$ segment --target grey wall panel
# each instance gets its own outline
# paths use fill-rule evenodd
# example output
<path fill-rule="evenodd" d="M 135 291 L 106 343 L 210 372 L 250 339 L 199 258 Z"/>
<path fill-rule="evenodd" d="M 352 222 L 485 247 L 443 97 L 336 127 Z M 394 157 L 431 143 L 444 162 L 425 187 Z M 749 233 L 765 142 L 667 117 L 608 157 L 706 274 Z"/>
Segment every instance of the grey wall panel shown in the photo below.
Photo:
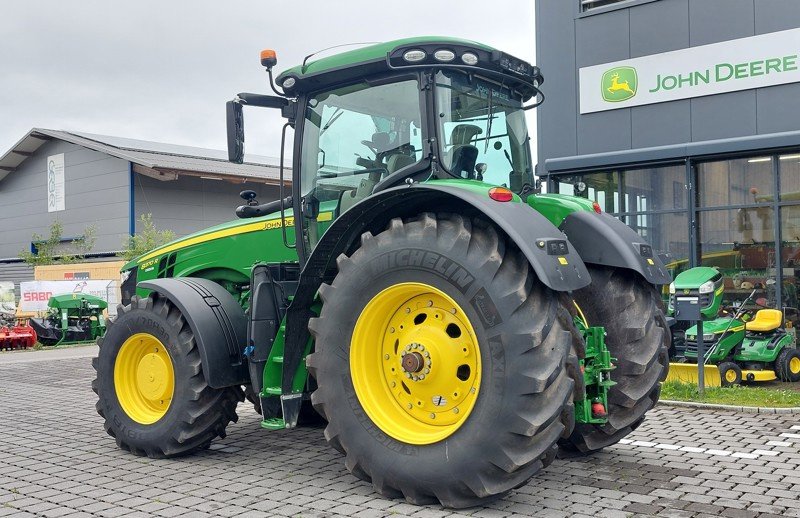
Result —
<path fill-rule="evenodd" d="M 127 230 L 128 162 L 60 140 L 53 140 L 45 144 L 0 183 L 0 258 L 17 257 L 20 250 L 29 250 L 32 233 L 48 236 L 52 221 L 58 220 L 63 224 L 65 237 L 81 235 L 86 227 L 94 225 L 98 230 L 93 252 L 105 252 L 118 250 L 121 238 Z M 46 172 L 46 160 L 49 155 L 65 153 L 65 211 L 47 213 Z"/>
<path fill-rule="evenodd" d="M 183 176 L 174 181 L 161 181 L 135 174 L 135 209 L 137 221 L 142 214 L 150 213 L 157 228 L 173 230 L 179 237 L 211 226 L 236 219 L 235 208 L 245 202 L 238 195 L 243 190 L 250 189 L 257 192 L 259 202 L 268 202 L 278 198 L 278 187 L 252 183 L 233 183 Z"/>
<path fill-rule="evenodd" d="M 751 36 L 755 35 L 755 13 L 754 0 L 691 0 L 689 5 L 690 29 L 690 46 L 696 46 L 703 45 Z"/>
<path fill-rule="evenodd" d="M 757 90 L 756 94 L 757 104 L 757 130 L 759 134 L 765 134 L 789 131 L 794 131 L 800 129 L 800 83 L 781 85 Z M 800 4 L 797 9 L 800 10 Z"/>
<path fill-rule="evenodd" d="M 15 302 L 18 304 L 20 295 L 20 282 L 22 282 L 34 280 L 34 269 L 23 262 L 4 262 L 0 264 L 0 281 L 13 282 L 16 300 Z"/>
<path fill-rule="evenodd" d="M 796 0 L 755 0 L 755 30 L 756 34 L 760 34 L 790 29 L 800 27 L 800 3 Z"/>
<path fill-rule="evenodd" d="M 578 68 L 620 60 L 628 59 L 630 55 L 629 10 L 622 9 L 620 10 L 589 17 L 581 18 L 575 21 L 576 33 L 576 63 Z"/>
<path fill-rule="evenodd" d="M 545 79 L 543 88 L 546 98 L 544 104 L 537 108 L 537 139 L 539 151 L 545 150 L 554 156 L 571 156 L 577 153 L 577 136 L 575 123 L 577 116 L 577 83 L 575 73 L 575 25 L 573 19 L 576 7 L 573 3 L 560 0 L 537 0 L 536 5 L 536 20 L 557 20 L 559 23 L 537 23 L 536 37 L 537 51 L 537 64 L 541 69 Z"/>
<path fill-rule="evenodd" d="M 692 141 L 702 141 L 752 135 L 756 134 L 756 92 L 751 90 L 691 99 L 692 135 Z"/>
<path fill-rule="evenodd" d="M 660 1 L 641 5 L 630 9 L 630 50 L 631 58 L 676 50 L 686 48 L 689 44 L 689 0 L 673 0 L 669 1 Z"/>
<path fill-rule="evenodd" d="M 653 147 L 686 142 L 691 141 L 691 107 L 689 99 L 649 105 L 631 108 L 632 148 Z"/>
<path fill-rule="evenodd" d="M 631 149 L 631 127 L 630 108 L 584 115 L 578 119 L 578 154 L 588 154 L 616 150 Z"/>

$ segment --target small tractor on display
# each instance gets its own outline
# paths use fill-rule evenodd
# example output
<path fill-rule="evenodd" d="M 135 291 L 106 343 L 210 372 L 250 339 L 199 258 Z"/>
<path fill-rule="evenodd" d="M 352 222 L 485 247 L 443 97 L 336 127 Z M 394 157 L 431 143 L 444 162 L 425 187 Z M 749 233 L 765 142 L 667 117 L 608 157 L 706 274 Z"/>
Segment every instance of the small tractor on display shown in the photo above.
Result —
<path fill-rule="evenodd" d="M 240 220 L 209 228 L 144 254 L 123 267 L 123 303 L 100 344 L 93 387 L 98 396 L 97 410 L 120 448 L 151 457 L 174 457 L 205 448 L 236 419 L 235 406 L 247 396 L 261 414 L 263 429 L 294 428 L 303 415 L 316 411 L 326 420 L 325 439 L 346 456 L 346 468 L 385 495 L 420 504 L 438 502 L 450 507 L 470 507 L 520 486 L 555 459 L 558 446 L 586 454 L 614 444 L 637 427 L 658 399 L 668 362 L 669 332 L 657 287 L 671 280 L 661 261 L 641 236 L 585 198 L 536 194 L 524 109 L 535 107 L 542 78 L 538 68 L 489 46 L 461 39 L 426 37 L 378 44 L 311 61 L 285 71 L 273 82 L 274 51 L 260 55 L 276 95 L 239 94 L 227 106 L 229 159 L 243 162 L 243 106 L 277 109 L 286 118 L 281 141 L 294 129 L 292 176 L 285 179 L 281 156 L 281 199 L 260 205 L 253 190 L 241 193 L 247 203 L 236 209 Z"/>
<path fill-rule="evenodd" d="M 800 351 L 796 347 L 794 335 L 786 332 L 783 313 L 776 309 L 759 309 L 752 320 L 746 321 L 741 317 L 757 290 L 741 302 L 733 315 L 719 315 L 724 291 L 723 276 L 717 269 L 708 267 L 696 267 L 678 274 L 669 288 L 670 293 L 669 312 L 674 311 L 676 297 L 698 297 L 703 324 L 703 334 L 705 367 L 704 372 L 705 384 L 709 386 L 734 386 L 744 381 L 769 381 L 777 379 L 789 382 L 800 382 Z M 669 379 L 694 383 L 698 382 L 698 326 L 692 326 L 685 331 L 685 348 L 683 355 L 670 364 Z"/>
<path fill-rule="evenodd" d="M 43 318 L 30 318 L 29 323 L 36 331 L 40 344 L 47 346 L 52 346 L 94 341 L 103 335 L 107 326 L 103 312 L 108 306 L 106 301 L 98 297 L 86 294 L 64 294 L 51 297 L 48 302 L 48 314 Z"/>

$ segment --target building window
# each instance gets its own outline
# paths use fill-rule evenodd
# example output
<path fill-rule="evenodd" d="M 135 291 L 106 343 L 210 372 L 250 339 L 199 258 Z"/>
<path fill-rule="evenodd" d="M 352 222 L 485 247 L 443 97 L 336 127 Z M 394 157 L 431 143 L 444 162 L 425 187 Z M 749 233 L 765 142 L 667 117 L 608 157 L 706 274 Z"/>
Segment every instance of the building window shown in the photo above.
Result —
<path fill-rule="evenodd" d="M 581 11 L 588 11 L 597 8 L 619 3 L 624 2 L 630 0 L 580 0 L 581 7 Z"/>

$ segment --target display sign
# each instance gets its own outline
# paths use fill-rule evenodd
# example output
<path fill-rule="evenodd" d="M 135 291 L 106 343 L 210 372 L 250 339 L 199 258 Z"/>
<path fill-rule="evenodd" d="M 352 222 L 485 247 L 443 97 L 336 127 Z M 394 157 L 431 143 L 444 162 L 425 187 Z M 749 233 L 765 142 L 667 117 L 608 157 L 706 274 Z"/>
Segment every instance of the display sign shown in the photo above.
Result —
<path fill-rule="evenodd" d="M 64 153 L 56 155 L 47 156 L 47 182 L 46 186 L 47 190 L 47 200 L 48 212 L 62 211 L 65 210 L 65 178 Z"/>
<path fill-rule="evenodd" d="M 798 28 L 631 59 L 581 68 L 579 72 L 580 96 L 580 113 L 583 114 L 729 92 L 772 86 L 800 81 L 800 28 Z"/>
<path fill-rule="evenodd" d="M 109 303 L 109 311 L 117 301 L 118 281 L 110 280 L 81 280 L 79 281 L 29 281 L 20 283 L 20 310 L 24 312 L 38 312 L 47 310 L 49 298 L 56 295 L 71 294 L 87 294 L 99 297 Z"/>

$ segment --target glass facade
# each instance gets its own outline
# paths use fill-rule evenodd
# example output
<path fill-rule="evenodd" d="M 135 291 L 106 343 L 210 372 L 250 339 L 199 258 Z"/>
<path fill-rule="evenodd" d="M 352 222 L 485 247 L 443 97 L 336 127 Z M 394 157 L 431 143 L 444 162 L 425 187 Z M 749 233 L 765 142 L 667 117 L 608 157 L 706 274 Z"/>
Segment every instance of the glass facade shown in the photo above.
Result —
<path fill-rule="evenodd" d="M 783 308 L 787 319 L 800 325 L 800 214 L 800 150 L 777 154 L 760 153 L 749 156 L 703 160 L 687 159 L 680 162 L 633 168 L 616 168 L 594 172 L 563 174 L 549 178 L 551 192 L 581 196 L 598 202 L 604 210 L 618 217 L 644 237 L 665 260 L 674 275 L 689 267 L 702 265 L 716 267 L 723 273 L 725 290 L 723 306 L 737 308 L 755 289 L 755 294 L 747 307 L 753 309 L 761 307 Z"/>

